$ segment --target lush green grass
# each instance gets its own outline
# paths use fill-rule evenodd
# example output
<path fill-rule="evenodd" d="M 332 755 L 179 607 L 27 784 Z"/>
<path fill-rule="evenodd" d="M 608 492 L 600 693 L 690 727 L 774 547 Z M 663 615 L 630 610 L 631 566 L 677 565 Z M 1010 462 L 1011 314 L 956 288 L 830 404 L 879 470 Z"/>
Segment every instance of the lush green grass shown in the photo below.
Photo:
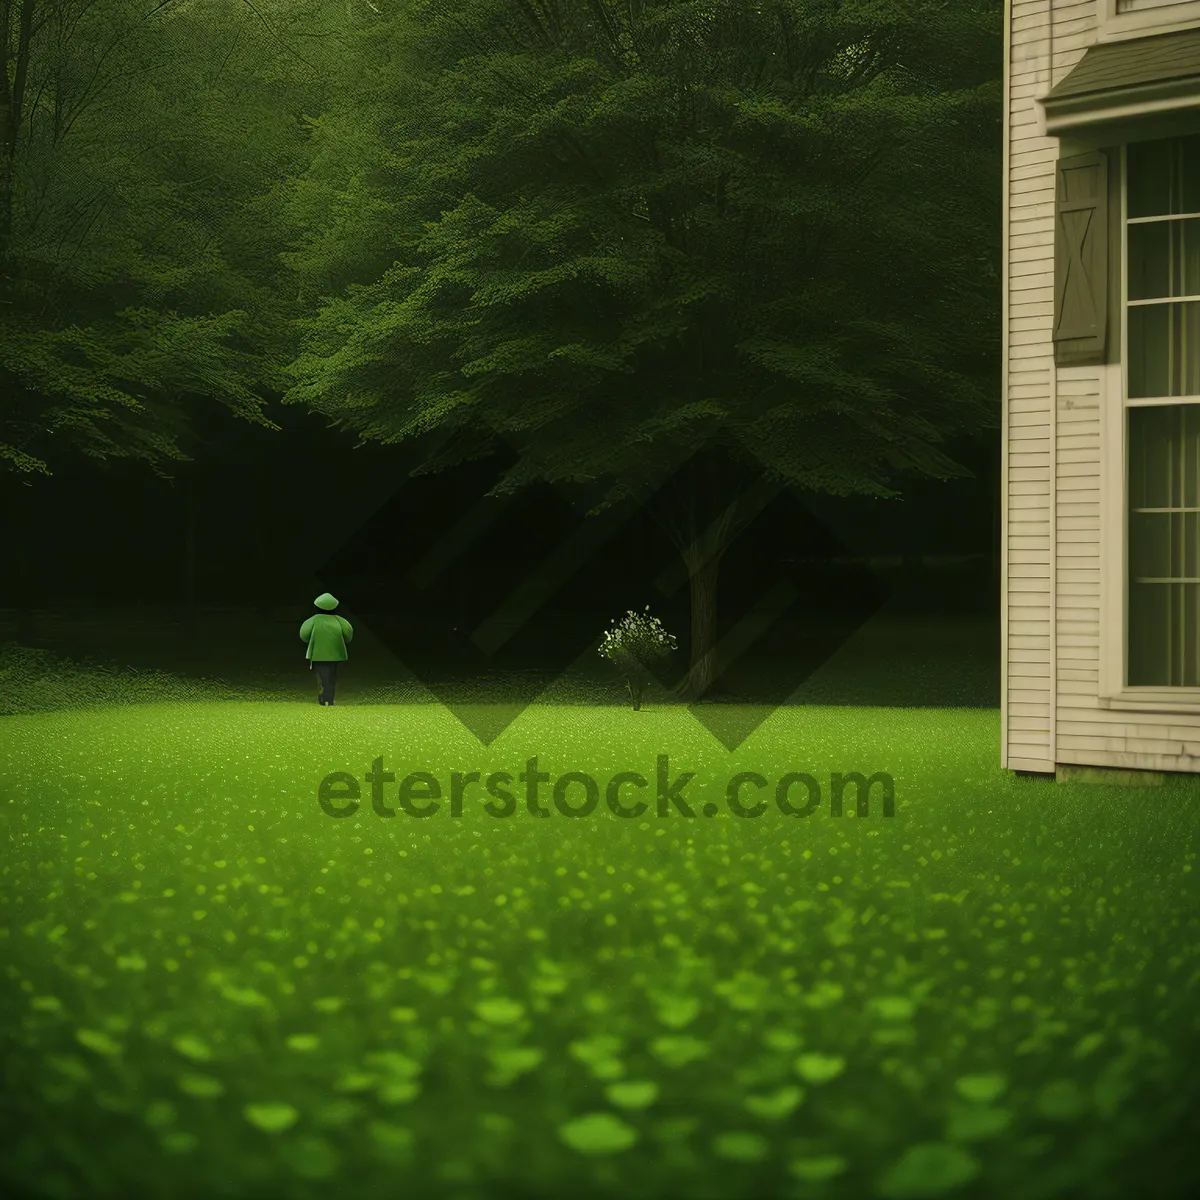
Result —
<path fill-rule="evenodd" d="M 225 698 L 236 691 L 162 678 L 140 702 L 3 717 L 0 780 L 6 853 L 0 865 L 4 1123 L 11 1150 L 0 1169 L 10 1185 L 53 1196 L 708 1197 L 1168 1197 L 1194 1194 L 1200 973 L 1196 781 L 1180 778 L 1148 791 L 1016 779 L 998 768 L 999 713 L 991 709 L 782 708 L 731 756 L 679 706 L 534 705 L 487 748 L 437 704 L 350 706 Z M 337 770 L 362 778 L 378 755 L 397 776 L 428 770 L 448 793 L 452 770 L 520 774 L 531 756 L 553 779 L 585 770 L 603 787 L 616 771 L 647 776 L 651 812 L 627 821 L 599 806 L 587 819 L 488 816 L 472 786 L 461 815 L 377 817 L 368 802 L 350 819 L 330 819 L 316 803 L 319 779 Z M 807 818 L 730 816 L 723 785 L 736 772 L 811 772 L 823 789 L 822 809 Z M 876 791 L 868 818 L 829 816 L 830 772 L 888 772 L 895 781 L 895 817 L 884 818 Z M 684 791 L 697 817 L 653 814 L 657 755 L 696 777 Z M 10 653 L 9 670 L 60 671 L 64 698 L 92 686 L 58 661 Z M 91 701 L 114 699 L 128 682 L 114 674 Z"/>

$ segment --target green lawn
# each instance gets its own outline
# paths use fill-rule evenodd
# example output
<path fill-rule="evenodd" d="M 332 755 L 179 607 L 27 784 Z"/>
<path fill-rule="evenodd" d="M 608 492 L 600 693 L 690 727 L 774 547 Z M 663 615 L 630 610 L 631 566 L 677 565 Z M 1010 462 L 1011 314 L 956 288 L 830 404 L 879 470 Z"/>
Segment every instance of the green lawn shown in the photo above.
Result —
<path fill-rule="evenodd" d="M 6 852 L 0 862 L 0 941 L 6 1190 L 58 1197 L 660 1197 L 666 1200 L 780 1197 L 1180 1197 L 1198 1194 L 1200 919 L 1196 880 L 1198 783 L 1177 777 L 1149 791 L 1016 778 L 998 769 L 998 710 L 792 705 L 779 710 L 731 755 L 679 705 L 537 704 L 486 748 L 441 706 L 228 700 L 211 684 L 199 702 L 151 701 L 0 716 L 0 791 Z M 547 807 L 558 775 L 586 771 L 599 783 L 599 806 L 585 819 L 528 814 L 518 776 L 536 754 Z M 364 781 L 360 810 L 331 819 L 317 802 L 319 780 L 334 771 L 363 778 L 377 756 L 398 778 L 384 789 L 396 817 L 376 816 Z M 829 779 L 836 771 L 892 776 L 896 814 L 886 818 L 876 787 L 869 815 L 830 816 Z M 509 772 L 518 811 L 500 820 L 483 811 L 481 786 L 468 787 L 461 817 L 450 815 L 450 772 Z M 774 807 L 772 786 L 787 772 L 809 772 L 822 788 L 821 808 L 798 819 Z M 440 781 L 443 807 L 428 818 L 409 817 L 395 801 L 400 778 L 424 770 Z M 607 780 L 628 770 L 648 778 L 646 815 L 619 819 L 604 804 Z M 655 814 L 657 756 L 696 776 L 682 792 L 696 816 Z M 763 775 L 770 809 L 755 819 L 731 816 L 724 783 L 741 770 Z"/>

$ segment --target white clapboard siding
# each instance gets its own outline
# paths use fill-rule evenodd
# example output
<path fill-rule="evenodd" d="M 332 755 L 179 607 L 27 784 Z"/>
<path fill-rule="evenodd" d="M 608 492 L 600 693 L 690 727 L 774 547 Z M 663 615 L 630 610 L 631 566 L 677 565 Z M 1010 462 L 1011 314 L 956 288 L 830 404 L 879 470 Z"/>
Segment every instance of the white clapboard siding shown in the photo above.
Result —
<path fill-rule="evenodd" d="M 1099 406 L 1103 383 L 1100 367 L 1060 368 L 1057 375 L 1056 478 L 1056 585 L 1055 758 L 1063 762 L 1063 736 L 1072 737 L 1071 706 L 1097 702 L 1100 627 L 1099 594 L 1100 505 L 1099 500 L 1100 442 Z M 1080 571 L 1094 564 L 1094 579 L 1080 578 Z"/>
<path fill-rule="evenodd" d="M 1052 771 L 1057 763 L 1200 773 L 1200 713 L 1139 711 L 1111 707 L 1099 695 L 1102 622 L 1100 606 L 1102 397 L 1110 383 L 1102 366 L 1055 367 L 1053 359 L 1055 170 L 1060 151 L 1058 140 L 1041 135 L 1035 102 L 1074 67 L 1099 36 L 1097 0 L 1011 0 L 1007 55 L 1006 266 L 1004 430 L 1004 628 L 1003 761 L 1013 770 Z"/>
<path fill-rule="evenodd" d="M 1006 490 L 1004 633 L 1005 676 L 1003 761 L 1012 769 L 1050 770 L 1051 669 L 1050 488 L 1054 211 L 1056 140 L 1040 135 L 1035 99 L 1050 88 L 1049 6 L 1046 0 L 1012 0 L 1007 99 L 1008 133 L 1006 239 L 1007 262 L 1005 432 L 1006 439 L 1004 483 Z"/>

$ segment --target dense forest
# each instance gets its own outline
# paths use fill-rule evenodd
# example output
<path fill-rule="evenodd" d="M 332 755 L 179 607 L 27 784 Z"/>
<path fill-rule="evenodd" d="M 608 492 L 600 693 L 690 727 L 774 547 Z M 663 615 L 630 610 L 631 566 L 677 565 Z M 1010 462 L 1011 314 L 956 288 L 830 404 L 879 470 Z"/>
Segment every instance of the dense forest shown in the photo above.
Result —
<path fill-rule="evenodd" d="M 701 463 L 654 513 L 689 568 L 695 685 L 706 685 L 720 560 L 738 529 L 782 486 L 825 496 L 901 498 L 922 481 L 969 477 L 999 430 L 1000 4 L 997 0 L 658 0 L 260 0 L 2 0 L 6 53 L 0 87 L 0 478 L 8 531 L 32 528 L 50 480 L 86 468 L 155 496 L 223 463 L 261 463 L 260 504 L 271 505 L 271 445 L 304 415 L 324 418 L 338 462 L 407 442 L 418 444 L 416 475 L 501 457 L 508 464 L 487 494 L 500 497 L 542 482 L 579 490 L 591 514 L 646 500 L 686 462 Z"/>

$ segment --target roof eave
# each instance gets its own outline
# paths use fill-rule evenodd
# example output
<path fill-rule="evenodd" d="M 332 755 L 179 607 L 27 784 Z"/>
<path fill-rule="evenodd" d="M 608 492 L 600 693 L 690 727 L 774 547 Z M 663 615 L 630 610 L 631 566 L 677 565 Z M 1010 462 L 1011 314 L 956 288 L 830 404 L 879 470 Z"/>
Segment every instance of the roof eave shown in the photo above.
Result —
<path fill-rule="evenodd" d="M 1064 96 L 1049 96 L 1037 99 L 1037 104 L 1044 110 L 1047 136 L 1061 136 L 1095 125 L 1156 115 L 1165 115 L 1200 109 L 1200 75 Z"/>

